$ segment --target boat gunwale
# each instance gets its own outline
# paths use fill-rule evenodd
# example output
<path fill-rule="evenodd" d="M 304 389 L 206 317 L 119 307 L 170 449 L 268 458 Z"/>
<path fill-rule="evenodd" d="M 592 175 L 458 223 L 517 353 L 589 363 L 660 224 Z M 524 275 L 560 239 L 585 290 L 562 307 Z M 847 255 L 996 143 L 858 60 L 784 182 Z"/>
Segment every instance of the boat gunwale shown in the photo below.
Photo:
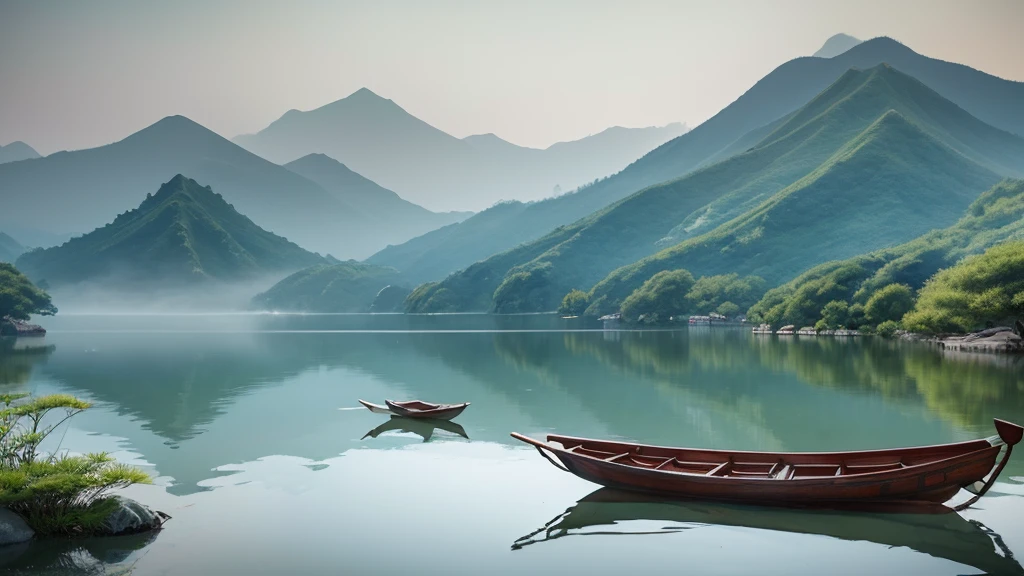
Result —
<path fill-rule="evenodd" d="M 454 404 L 437 404 L 417 400 L 403 401 L 396 401 L 385 399 L 385 403 L 389 409 L 394 410 L 395 407 L 412 413 L 429 414 L 449 411 L 457 409 L 468 407 L 469 402 Z M 427 406 L 433 406 L 435 407 L 425 409 L 409 407 L 406 404 L 416 403 Z"/>
<path fill-rule="evenodd" d="M 962 446 L 974 443 L 985 443 L 986 445 L 974 450 L 967 451 L 949 457 L 887 470 L 844 474 L 840 475 L 795 477 L 785 479 L 769 476 L 714 476 L 703 473 L 688 472 L 651 468 L 623 463 L 552 446 L 546 442 L 544 446 L 557 454 L 561 460 L 562 454 L 571 459 L 582 459 L 603 466 L 616 467 L 638 473 L 650 473 L 656 476 L 682 477 L 700 482 L 727 483 L 745 483 L 749 482 L 762 483 L 769 480 L 772 484 L 781 483 L 788 486 L 812 485 L 825 483 L 831 485 L 842 484 L 849 485 L 878 483 L 891 477 L 902 477 L 919 475 L 940 471 L 954 463 L 959 464 L 961 460 L 969 462 L 976 458 L 988 458 L 987 452 L 994 451 L 993 458 L 1003 449 L 1001 444 L 994 445 L 986 440 L 977 440 L 923 447 L 918 448 Z M 809 452 L 788 454 L 807 455 L 857 454 L 887 452 L 893 449 L 887 450 L 813 453 Z M 709 450 L 708 452 L 725 454 L 772 455 L 785 459 L 786 454 L 780 453 L 752 452 L 734 452 L 718 450 Z M 825 463 L 820 466 L 838 466 L 839 464 Z M 660 448 L 646 445 L 631 445 L 638 447 Z M 678 448 L 667 447 L 668 450 L 687 450 Z M 643 458 L 647 455 L 637 454 Z M 625 444 L 615 442 L 611 444 Z"/>
<path fill-rule="evenodd" d="M 952 443 L 895 448 L 838 451 L 826 452 L 822 451 L 816 452 L 774 452 L 731 450 L 694 448 L 663 446 L 595 439 L 549 434 L 546 442 L 556 442 L 563 444 L 558 438 L 577 441 L 581 444 L 588 443 L 609 444 L 635 448 L 645 449 L 675 451 L 688 451 L 715 454 L 740 455 L 750 455 L 784 458 L 788 456 L 808 457 L 815 456 L 846 455 L 881 455 L 889 453 L 904 453 L 908 451 L 921 451 L 929 449 L 939 449 L 959 447 L 965 447 L 971 444 L 979 444 L 982 449 L 1003 444 L 992 444 L 988 438 L 970 440 Z M 993 440 L 999 436 L 991 436 Z M 638 454 L 642 456 L 649 456 L 644 454 Z"/>

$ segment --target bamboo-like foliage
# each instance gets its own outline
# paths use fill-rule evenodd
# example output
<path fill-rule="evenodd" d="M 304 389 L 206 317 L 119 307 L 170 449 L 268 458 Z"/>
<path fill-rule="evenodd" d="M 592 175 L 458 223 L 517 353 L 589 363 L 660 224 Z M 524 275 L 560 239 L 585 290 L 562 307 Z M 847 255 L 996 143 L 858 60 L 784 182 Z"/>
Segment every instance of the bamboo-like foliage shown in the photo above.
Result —
<path fill-rule="evenodd" d="M 0 394 L 0 481 L 0 506 L 8 508 L 22 516 L 36 532 L 42 534 L 85 535 L 96 531 L 114 509 L 115 503 L 106 497 L 110 491 L 138 483 L 150 483 L 150 477 L 140 470 L 118 463 L 106 453 L 95 453 L 78 456 L 40 453 L 39 446 L 53 431 L 77 414 L 90 407 L 90 403 L 69 395 L 58 394 L 32 398 L 25 394 Z"/>

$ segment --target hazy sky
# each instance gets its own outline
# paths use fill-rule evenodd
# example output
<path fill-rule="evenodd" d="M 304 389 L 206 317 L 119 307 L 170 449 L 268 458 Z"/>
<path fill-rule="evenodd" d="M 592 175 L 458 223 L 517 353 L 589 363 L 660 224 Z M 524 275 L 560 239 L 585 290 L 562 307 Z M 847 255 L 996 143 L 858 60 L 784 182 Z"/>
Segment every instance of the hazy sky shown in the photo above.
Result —
<path fill-rule="evenodd" d="M 291 108 L 312 109 L 366 86 L 440 129 L 457 136 L 491 132 L 515 143 L 540 147 L 585 136 L 612 125 L 645 126 L 683 120 L 693 126 L 715 113 L 785 60 L 815 52 L 832 33 L 843 32 L 865 39 L 886 34 L 929 56 L 960 62 L 1005 78 L 1024 81 L 1024 0 L 831 0 L 619 2 L 553 0 L 539 1 L 307 1 L 271 2 L 255 0 L 95 1 L 0 1 L 0 144 L 23 139 L 43 153 L 110 143 L 170 114 L 183 114 L 227 137 L 258 130 Z"/>

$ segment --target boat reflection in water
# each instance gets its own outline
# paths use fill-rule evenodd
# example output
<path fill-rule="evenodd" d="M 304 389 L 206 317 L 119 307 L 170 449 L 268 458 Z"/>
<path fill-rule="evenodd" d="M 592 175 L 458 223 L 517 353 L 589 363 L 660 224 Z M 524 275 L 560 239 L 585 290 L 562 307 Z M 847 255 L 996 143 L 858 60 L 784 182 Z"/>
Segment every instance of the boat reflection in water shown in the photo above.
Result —
<path fill-rule="evenodd" d="M 978 521 L 966 519 L 943 505 L 884 506 L 872 511 L 855 511 L 767 507 L 700 501 L 673 501 L 605 488 L 601 488 L 585 497 L 539 529 L 517 540 L 512 546 L 513 551 L 533 544 L 572 535 L 662 534 L 675 533 L 710 525 L 731 526 L 825 536 L 846 540 L 871 542 L 891 547 L 905 547 L 935 557 L 970 566 L 991 574 L 1024 574 L 1024 570 L 1003 543 L 1002 538 Z M 676 523 L 657 530 L 631 530 L 626 522 L 643 520 Z"/>
<path fill-rule="evenodd" d="M 469 439 L 465 429 L 459 424 L 445 420 L 418 418 L 411 418 L 399 416 L 393 416 L 388 420 L 366 433 L 362 438 L 370 437 L 375 438 L 384 432 L 393 431 L 410 432 L 423 438 L 424 442 L 429 441 L 436 430 L 441 430 L 464 438 Z"/>

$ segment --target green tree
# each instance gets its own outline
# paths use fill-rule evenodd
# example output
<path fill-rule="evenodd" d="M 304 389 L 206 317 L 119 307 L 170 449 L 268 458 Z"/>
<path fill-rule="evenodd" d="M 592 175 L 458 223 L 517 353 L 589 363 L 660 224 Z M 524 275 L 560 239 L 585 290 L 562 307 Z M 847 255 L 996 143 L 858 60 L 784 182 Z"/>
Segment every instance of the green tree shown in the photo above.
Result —
<path fill-rule="evenodd" d="M 720 304 L 716 310 L 717 313 L 727 317 L 732 318 L 738 316 L 741 310 L 740 306 L 730 301 L 727 301 Z"/>
<path fill-rule="evenodd" d="M 714 311 L 724 302 L 730 302 L 736 304 L 742 309 L 746 309 L 753 305 L 765 294 L 765 281 L 757 276 L 740 277 L 737 273 L 700 277 L 686 295 L 692 312 L 704 314 Z"/>
<path fill-rule="evenodd" d="M 880 336 L 887 338 L 893 337 L 900 326 L 898 322 L 893 320 L 886 320 L 877 325 L 876 333 Z"/>
<path fill-rule="evenodd" d="M 935 274 L 921 290 L 915 306 L 902 320 L 906 330 L 924 332 L 951 332 L 968 331 L 983 327 L 987 324 L 1005 323 L 1010 324 L 1017 318 L 1024 316 L 1024 240 L 1000 244 L 988 249 L 982 254 L 966 258 L 956 265 Z"/>
<path fill-rule="evenodd" d="M 859 302 L 857 302 L 849 306 L 846 327 L 849 329 L 856 329 L 866 324 L 865 305 Z"/>
<path fill-rule="evenodd" d="M 587 293 L 578 289 L 574 289 L 565 295 L 558 310 L 560 314 L 576 316 L 583 314 L 589 303 L 589 297 Z"/>
<path fill-rule="evenodd" d="M 894 283 L 881 288 L 870 297 L 864 307 L 865 316 L 868 322 L 878 325 L 886 321 L 898 321 L 913 308 L 914 298 L 911 288 L 907 285 Z"/>
<path fill-rule="evenodd" d="M 849 318 L 849 306 L 846 301 L 834 300 L 827 303 L 821 311 L 821 320 L 823 328 L 832 329 L 837 329 L 845 327 Z"/>
<path fill-rule="evenodd" d="M 32 314 L 49 315 L 54 315 L 58 311 L 52 303 L 49 295 L 35 286 L 20 272 L 13 265 L 6 263 L 0 263 L 0 319 L 7 317 L 19 320 L 28 320 Z"/>
<path fill-rule="evenodd" d="M 695 283 L 694 278 L 690 272 L 683 269 L 658 272 L 646 281 L 623 301 L 621 308 L 622 318 L 628 321 L 637 321 L 641 315 L 649 316 L 654 315 L 661 319 L 667 319 L 672 316 L 681 314 L 689 311 L 689 304 L 686 295 Z"/>

